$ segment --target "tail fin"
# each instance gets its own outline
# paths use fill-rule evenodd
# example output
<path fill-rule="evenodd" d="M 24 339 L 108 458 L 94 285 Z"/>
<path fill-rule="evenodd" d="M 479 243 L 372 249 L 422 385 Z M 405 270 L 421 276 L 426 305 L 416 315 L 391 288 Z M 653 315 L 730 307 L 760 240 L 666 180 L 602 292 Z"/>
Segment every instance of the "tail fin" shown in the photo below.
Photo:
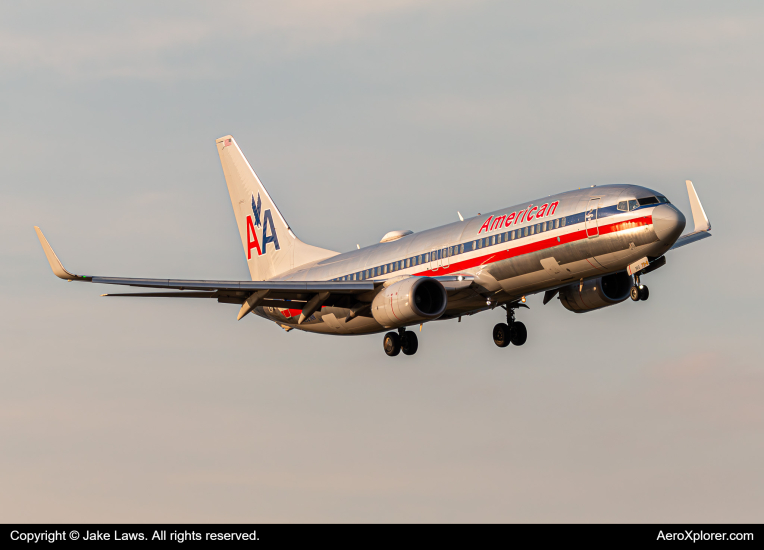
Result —
<path fill-rule="evenodd" d="M 334 256 L 339 253 L 306 244 L 296 237 L 239 148 L 232 136 L 226 136 L 216 140 L 223 170 L 252 280 L 268 280 L 301 265 Z"/>

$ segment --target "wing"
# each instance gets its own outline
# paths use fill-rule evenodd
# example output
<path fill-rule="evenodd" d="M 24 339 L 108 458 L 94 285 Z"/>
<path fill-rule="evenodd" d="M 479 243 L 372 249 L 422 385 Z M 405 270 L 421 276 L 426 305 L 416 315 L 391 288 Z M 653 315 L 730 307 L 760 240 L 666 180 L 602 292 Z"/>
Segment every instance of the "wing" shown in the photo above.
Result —
<path fill-rule="evenodd" d="M 105 294 L 101 296 L 145 297 L 216 298 L 218 302 L 241 304 L 238 319 L 242 318 L 257 306 L 286 307 L 302 310 L 301 319 L 307 318 L 324 305 L 336 305 L 342 307 L 357 301 L 356 296 L 372 291 L 384 281 L 220 281 L 198 280 L 131 278 L 108 277 L 74 274 L 65 269 L 39 228 L 34 227 L 54 275 L 64 280 L 147 288 L 174 289 L 179 292 L 161 292 L 122 294 Z"/>
<path fill-rule="evenodd" d="M 74 274 L 65 269 L 39 228 L 34 227 L 54 275 L 65 280 L 147 288 L 162 289 L 157 292 L 102 294 L 106 297 L 213 298 L 222 303 L 241 304 L 237 319 L 242 318 L 256 307 L 263 306 L 297 309 L 302 311 L 298 324 L 325 305 L 341 307 L 362 311 L 364 304 L 372 301 L 376 289 L 390 282 L 382 280 L 354 281 L 223 281 L 108 277 Z M 433 277 L 442 283 L 449 294 L 461 292 L 472 284 L 474 277 L 467 275 Z"/>
<path fill-rule="evenodd" d="M 693 231 L 678 238 L 670 250 L 673 250 L 686 245 L 712 236 L 710 232 L 711 226 L 709 219 L 706 215 L 698 196 L 691 181 L 687 180 L 686 182 L 694 225 Z"/>

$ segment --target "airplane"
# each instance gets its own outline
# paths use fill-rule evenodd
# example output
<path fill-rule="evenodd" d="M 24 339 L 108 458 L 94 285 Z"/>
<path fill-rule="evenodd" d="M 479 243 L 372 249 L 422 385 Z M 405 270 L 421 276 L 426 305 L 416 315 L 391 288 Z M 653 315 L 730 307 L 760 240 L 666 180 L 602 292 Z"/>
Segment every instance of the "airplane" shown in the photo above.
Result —
<path fill-rule="evenodd" d="M 527 340 L 527 327 L 515 318 L 515 310 L 526 307 L 526 296 L 544 292 L 544 306 L 556 297 L 567 310 L 581 314 L 617 304 L 630 298 L 636 302 L 647 300 L 650 292 L 641 277 L 665 265 L 667 252 L 711 236 L 710 223 L 691 181 L 686 182 L 695 228 L 684 236 L 686 217 L 661 193 L 636 185 L 605 185 L 569 191 L 472 217 L 418 233 L 407 230 L 389 231 L 378 244 L 341 253 L 306 244 L 295 235 L 231 135 L 217 139 L 216 143 L 251 278 L 247 281 L 145 279 L 73 274 L 64 268 L 38 226 L 34 227 L 54 275 L 64 280 L 158 289 L 151 292 L 102 294 L 109 297 L 205 298 L 239 306 L 237 321 L 251 313 L 274 322 L 288 332 L 294 329 L 324 334 L 355 335 L 386 332 L 382 346 L 387 356 L 414 355 L 418 348 L 417 334 L 409 328 L 432 321 L 454 319 L 500 308 L 505 310 L 507 320 L 494 325 L 492 336 L 497 347 L 522 346 Z"/>

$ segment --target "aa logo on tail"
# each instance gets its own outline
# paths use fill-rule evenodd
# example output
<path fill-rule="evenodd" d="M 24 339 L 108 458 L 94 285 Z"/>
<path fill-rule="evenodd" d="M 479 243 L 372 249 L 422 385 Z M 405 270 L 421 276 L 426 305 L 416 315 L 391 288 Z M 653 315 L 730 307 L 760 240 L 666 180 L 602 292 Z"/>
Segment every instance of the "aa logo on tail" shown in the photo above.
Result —
<path fill-rule="evenodd" d="M 256 228 L 260 229 L 261 221 L 262 204 L 259 192 L 256 200 L 252 194 L 252 215 L 247 215 L 246 219 L 247 231 L 247 259 L 251 259 L 251 252 L 253 248 L 256 249 L 258 257 L 267 253 L 267 244 L 272 242 L 276 250 L 280 250 L 278 238 L 270 209 L 266 209 L 262 215 L 262 231 L 261 235 L 262 245 L 262 250 L 257 235 Z M 270 229 L 270 235 L 267 233 Z"/>

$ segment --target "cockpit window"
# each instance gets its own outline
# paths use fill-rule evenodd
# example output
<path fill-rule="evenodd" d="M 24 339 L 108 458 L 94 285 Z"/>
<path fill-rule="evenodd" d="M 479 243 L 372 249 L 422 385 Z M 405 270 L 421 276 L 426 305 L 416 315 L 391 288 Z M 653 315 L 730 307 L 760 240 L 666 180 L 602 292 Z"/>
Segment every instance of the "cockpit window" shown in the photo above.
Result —
<path fill-rule="evenodd" d="M 630 200 L 628 201 L 629 211 L 634 210 L 638 208 L 638 204 L 637 200 Z"/>
<path fill-rule="evenodd" d="M 618 201 L 617 209 L 620 211 L 627 211 L 628 209 L 628 201 L 620 201 L 619 203 Z"/>
<path fill-rule="evenodd" d="M 659 203 L 657 197 L 644 197 L 646 198 L 642 198 L 638 199 L 639 206 L 645 206 Z"/>
<path fill-rule="evenodd" d="M 658 195 L 657 198 L 659 202 L 659 203 L 666 204 L 670 204 L 669 200 L 666 197 Z"/>

